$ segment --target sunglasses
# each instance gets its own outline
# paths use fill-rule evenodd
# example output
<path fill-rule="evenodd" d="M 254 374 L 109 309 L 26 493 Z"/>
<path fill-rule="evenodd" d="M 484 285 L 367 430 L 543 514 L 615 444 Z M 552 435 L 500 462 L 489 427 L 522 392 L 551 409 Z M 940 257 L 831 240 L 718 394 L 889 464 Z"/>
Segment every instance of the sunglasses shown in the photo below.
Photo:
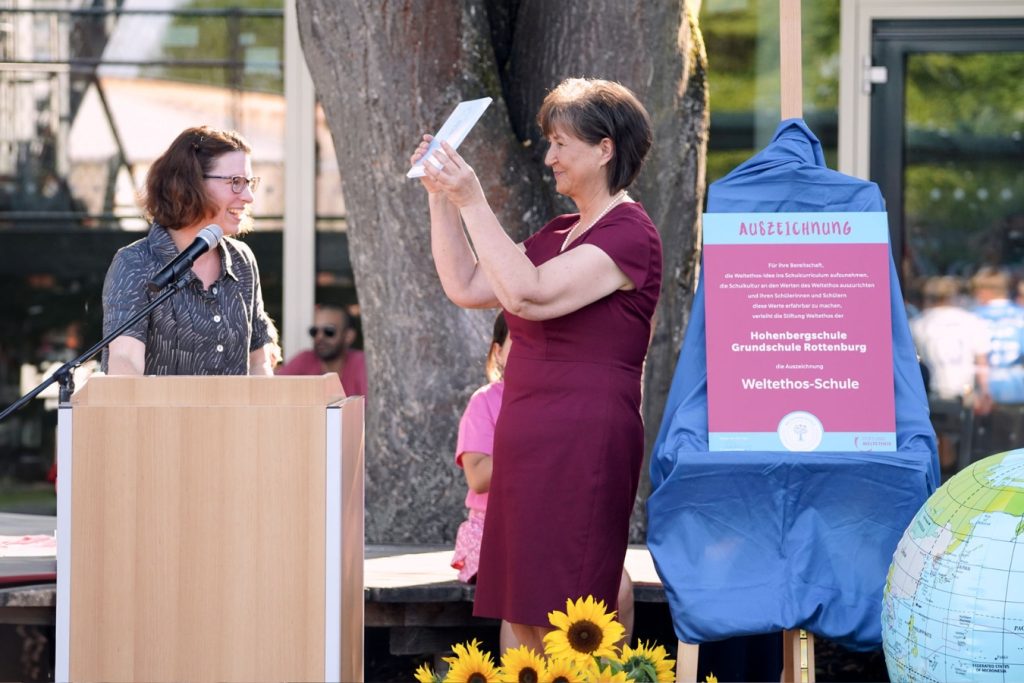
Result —
<path fill-rule="evenodd" d="M 308 330 L 309 336 L 315 338 L 318 333 L 322 333 L 326 338 L 333 338 L 338 332 L 336 327 L 332 325 L 326 325 L 321 327 L 311 326 Z"/>
<path fill-rule="evenodd" d="M 261 178 L 257 176 L 252 177 L 248 177 L 237 175 L 232 176 L 214 175 L 204 175 L 204 179 L 213 179 L 230 180 L 231 188 L 234 193 L 239 194 L 248 186 L 254 194 L 260 183 Z"/>

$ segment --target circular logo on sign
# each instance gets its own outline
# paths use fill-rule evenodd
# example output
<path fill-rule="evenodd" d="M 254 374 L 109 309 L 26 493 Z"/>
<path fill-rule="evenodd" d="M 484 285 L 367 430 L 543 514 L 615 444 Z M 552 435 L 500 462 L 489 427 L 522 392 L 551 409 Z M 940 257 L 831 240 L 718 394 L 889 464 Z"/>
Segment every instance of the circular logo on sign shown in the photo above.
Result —
<path fill-rule="evenodd" d="M 821 443 L 824 433 L 823 425 L 817 417 L 807 411 L 795 411 L 784 416 L 778 426 L 777 433 L 784 447 L 791 451 L 811 451 L 816 449 Z"/>

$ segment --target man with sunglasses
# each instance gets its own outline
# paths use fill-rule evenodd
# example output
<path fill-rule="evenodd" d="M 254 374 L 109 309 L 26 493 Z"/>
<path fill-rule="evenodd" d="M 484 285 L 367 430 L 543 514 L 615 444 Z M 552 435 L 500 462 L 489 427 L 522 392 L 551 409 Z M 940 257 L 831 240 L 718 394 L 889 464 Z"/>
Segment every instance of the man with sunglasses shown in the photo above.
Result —
<path fill-rule="evenodd" d="M 358 336 L 345 309 L 331 304 L 321 304 L 316 307 L 313 325 L 308 329 L 314 347 L 298 354 L 278 369 L 277 375 L 318 375 L 337 371 L 347 396 L 367 394 L 367 376 L 363 352 L 350 347 Z"/>

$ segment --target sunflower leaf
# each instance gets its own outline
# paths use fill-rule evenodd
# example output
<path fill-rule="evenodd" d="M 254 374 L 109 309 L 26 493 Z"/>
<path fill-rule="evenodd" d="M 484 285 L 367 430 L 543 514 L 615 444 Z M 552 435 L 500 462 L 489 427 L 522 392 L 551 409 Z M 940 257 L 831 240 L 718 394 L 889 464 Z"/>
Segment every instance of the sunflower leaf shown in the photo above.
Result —
<path fill-rule="evenodd" d="M 604 657 L 597 658 L 602 670 L 608 668 L 613 674 L 624 670 L 623 664 L 617 657 L 602 656 Z"/>
<path fill-rule="evenodd" d="M 638 661 L 634 660 L 633 666 L 627 672 L 627 677 L 631 680 L 641 683 L 657 683 L 657 672 L 653 664 L 648 661 Z"/>

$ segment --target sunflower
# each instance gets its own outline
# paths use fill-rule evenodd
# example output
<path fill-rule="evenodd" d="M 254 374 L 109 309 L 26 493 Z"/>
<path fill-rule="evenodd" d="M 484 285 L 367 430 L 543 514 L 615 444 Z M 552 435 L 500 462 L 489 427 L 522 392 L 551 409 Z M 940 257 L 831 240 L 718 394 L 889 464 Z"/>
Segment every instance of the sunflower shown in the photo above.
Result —
<path fill-rule="evenodd" d="M 531 649 L 522 644 L 519 648 L 507 650 L 501 659 L 503 673 L 501 679 L 502 683 L 539 683 L 544 677 L 546 673 L 546 667 L 543 658 Z"/>
<path fill-rule="evenodd" d="M 626 673 L 617 662 L 614 664 L 605 660 L 591 659 L 584 673 L 585 679 L 589 683 L 631 683 Z"/>
<path fill-rule="evenodd" d="M 581 598 L 574 603 L 570 600 L 566 600 L 566 612 L 553 611 L 548 614 L 549 621 L 556 628 L 544 636 L 545 653 L 549 656 L 585 657 L 616 656 L 617 648 L 615 644 L 623 638 L 625 628 L 614 619 L 616 612 L 606 613 L 604 601 L 595 601 L 591 595 L 585 599 Z"/>
<path fill-rule="evenodd" d="M 414 676 L 415 680 L 419 683 L 441 683 L 441 678 L 436 673 L 432 671 L 426 663 L 425 663 L 416 669 Z"/>
<path fill-rule="evenodd" d="M 649 642 L 645 645 L 643 641 L 639 641 L 637 647 L 633 648 L 627 645 L 622 649 L 621 659 L 624 669 L 633 681 L 654 683 L 671 682 L 675 680 L 673 673 L 674 660 L 668 658 L 668 653 L 662 645 L 654 645 Z"/>
<path fill-rule="evenodd" d="M 543 679 L 544 683 L 576 683 L 583 680 L 583 675 L 577 662 L 573 657 L 552 657 L 548 659 L 545 678 Z"/>
<path fill-rule="evenodd" d="M 479 642 L 475 639 L 465 644 L 458 644 L 451 646 L 455 656 L 442 658 L 450 667 L 444 679 L 444 683 L 500 683 L 497 670 L 490 653 L 482 652 L 479 648 Z"/>

